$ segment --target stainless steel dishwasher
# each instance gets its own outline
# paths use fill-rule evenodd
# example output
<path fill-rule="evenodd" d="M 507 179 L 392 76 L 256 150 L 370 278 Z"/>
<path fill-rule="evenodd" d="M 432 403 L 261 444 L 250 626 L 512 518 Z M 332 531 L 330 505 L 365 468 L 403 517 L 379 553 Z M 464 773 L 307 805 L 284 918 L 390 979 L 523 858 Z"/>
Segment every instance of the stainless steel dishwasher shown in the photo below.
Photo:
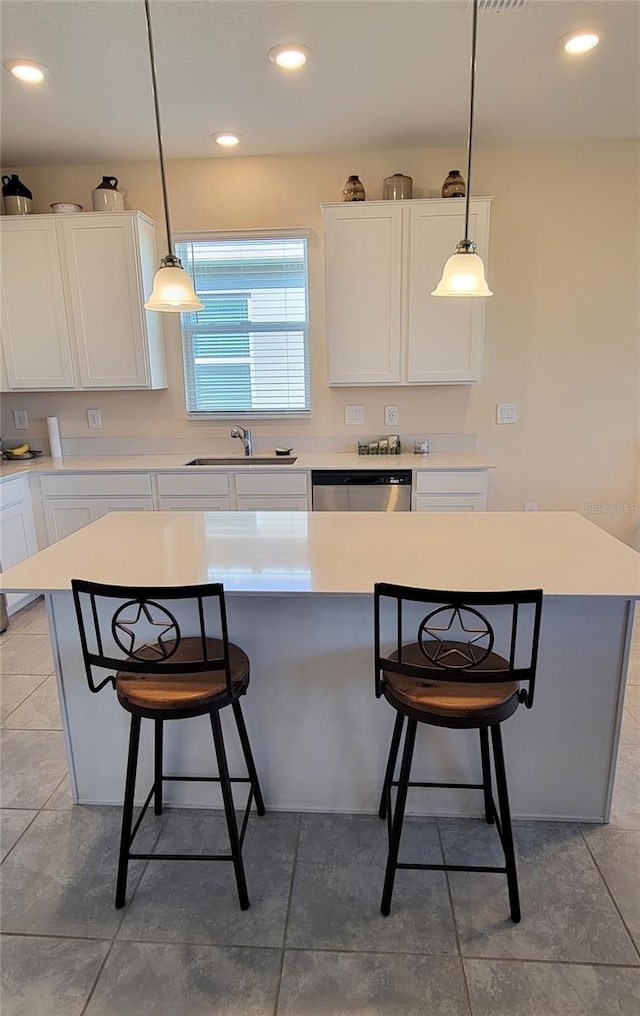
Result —
<path fill-rule="evenodd" d="M 312 507 L 314 511 L 381 511 L 386 512 L 409 511 L 411 507 L 411 470 L 375 469 L 357 469 L 352 471 L 338 470 L 312 470 Z"/>

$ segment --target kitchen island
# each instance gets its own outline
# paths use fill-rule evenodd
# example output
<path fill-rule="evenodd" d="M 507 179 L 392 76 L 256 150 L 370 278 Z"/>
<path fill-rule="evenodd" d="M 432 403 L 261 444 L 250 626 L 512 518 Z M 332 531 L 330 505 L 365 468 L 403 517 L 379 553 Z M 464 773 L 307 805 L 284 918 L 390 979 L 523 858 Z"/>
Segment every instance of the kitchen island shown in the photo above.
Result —
<path fill-rule="evenodd" d="M 383 581 L 445 589 L 487 590 L 541 587 L 545 593 L 536 696 L 532 712 L 521 708 L 503 727 L 513 813 L 518 817 L 608 821 L 635 602 L 640 596 L 640 555 L 576 513 L 426 513 L 184 512 L 114 512 L 8 570 L 1 577 L 3 590 L 46 594 L 74 802 L 84 804 L 121 803 L 129 721 L 110 688 L 92 696 L 86 682 L 70 588 L 72 577 L 115 584 L 168 585 L 221 581 L 227 593 L 230 638 L 249 652 L 252 678 L 244 709 L 268 808 L 375 812 L 394 716 L 393 710 L 373 697 L 373 583 Z M 469 782 L 479 779 L 480 763 L 476 732 L 428 728 L 420 731 L 414 766 L 414 779 Z M 165 772 L 207 775 L 215 766 L 207 717 L 167 724 Z M 477 792 L 422 789 L 411 792 L 409 811 L 425 814 L 480 815 L 482 801 Z M 204 807 L 220 803 L 209 785 L 169 783 L 168 802 Z M 138 788 L 142 798 L 152 781 L 151 724 L 144 724 Z M 228 725 L 230 766 L 240 772 L 240 752 Z"/>

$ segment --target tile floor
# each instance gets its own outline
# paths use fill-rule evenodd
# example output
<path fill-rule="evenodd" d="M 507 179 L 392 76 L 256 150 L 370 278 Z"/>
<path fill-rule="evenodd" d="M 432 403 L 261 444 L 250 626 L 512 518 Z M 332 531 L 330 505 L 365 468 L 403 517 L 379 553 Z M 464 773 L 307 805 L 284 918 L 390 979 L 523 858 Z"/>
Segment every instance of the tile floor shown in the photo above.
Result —
<path fill-rule="evenodd" d="M 636 634 L 631 680 L 626 700 L 613 818 L 609 827 L 520 822 L 515 827 L 524 918 L 518 927 L 508 921 L 506 889 L 501 876 L 400 872 L 391 917 L 382 919 L 378 910 L 385 852 L 384 827 L 372 817 L 278 814 L 251 820 L 244 847 L 252 906 L 246 914 L 239 911 L 228 865 L 136 862 L 131 869 L 128 907 L 116 912 L 112 901 L 119 829 L 119 808 L 71 808 L 65 773 L 64 752 L 44 607 L 38 602 L 12 618 L 10 630 L 0 639 L 1 677 L 2 808 L 0 815 L 2 866 L 1 1009 L 3 1016 L 408 1016 L 639 1016 L 640 1000 L 640 626 Z M 403 843 L 406 856 L 416 860 L 485 858 L 495 845 L 491 830 L 476 821 L 409 821 Z M 173 811 L 142 826 L 150 849 L 226 848 L 223 820 L 218 812 Z"/>

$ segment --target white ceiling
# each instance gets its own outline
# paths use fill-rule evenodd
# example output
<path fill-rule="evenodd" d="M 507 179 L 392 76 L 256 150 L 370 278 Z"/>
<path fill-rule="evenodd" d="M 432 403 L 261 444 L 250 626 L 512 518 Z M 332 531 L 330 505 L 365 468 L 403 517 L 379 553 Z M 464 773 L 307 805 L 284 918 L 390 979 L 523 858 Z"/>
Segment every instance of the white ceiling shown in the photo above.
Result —
<path fill-rule="evenodd" d="M 210 141 L 211 132 L 231 128 L 244 136 L 238 156 L 329 151 L 463 145 L 467 118 L 470 7 L 466 0 L 305 0 L 153 0 L 152 9 L 165 147 L 168 157 L 233 157 Z M 41 87 L 25 86 L 1 69 L 2 159 L 4 165 L 119 161 L 155 158 L 156 152 L 143 0 L 3 0 L 1 7 L 1 60 L 28 56 L 48 66 L 51 74 Z M 479 23 L 476 132 L 479 145 L 633 137 L 640 133 L 640 4 L 635 0 L 592 2 L 585 0 L 531 0 L 519 10 L 480 13 Z M 306 69 L 286 75 L 267 60 L 267 50 L 284 41 L 305 42 L 313 51 Z M 558 38 L 574 27 L 598 26 L 602 44 L 582 58 L 569 58 L 558 46 Z"/>

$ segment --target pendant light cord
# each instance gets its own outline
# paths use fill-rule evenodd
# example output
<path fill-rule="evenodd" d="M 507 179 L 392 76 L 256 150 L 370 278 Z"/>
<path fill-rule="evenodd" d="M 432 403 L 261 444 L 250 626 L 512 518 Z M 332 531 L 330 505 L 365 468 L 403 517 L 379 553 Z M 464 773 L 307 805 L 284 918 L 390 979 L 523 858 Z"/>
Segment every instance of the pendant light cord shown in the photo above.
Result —
<path fill-rule="evenodd" d="M 471 51 L 470 86 L 470 100 L 467 147 L 467 170 L 465 216 L 464 235 L 465 241 L 469 241 L 469 227 L 472 159 L 473 130 L 475 94 L 476 56 L 478 0 L 473 0 L 472 34 Z"/>
<path fill-rule="evenodd" d="M 158 94 L 154 47 L 152 32 L 149 0 L 144 0 L 145 13 L 147 29 L 152 83 L 152 90 L 154 103 L 158 150 L 165 219 L 169 254 L 171 258 L 175 257 L 174 253 L 170 221 L 165 169 Z"/>

